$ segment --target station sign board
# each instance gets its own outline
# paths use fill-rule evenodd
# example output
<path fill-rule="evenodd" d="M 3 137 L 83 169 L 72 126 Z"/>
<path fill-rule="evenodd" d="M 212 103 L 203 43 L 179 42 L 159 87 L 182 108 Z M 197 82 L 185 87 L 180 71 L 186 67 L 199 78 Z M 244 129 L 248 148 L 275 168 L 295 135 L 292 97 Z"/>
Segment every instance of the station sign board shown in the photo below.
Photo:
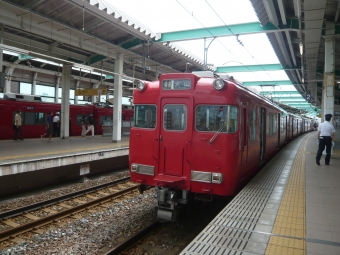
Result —
<path fill-rule="evenodd" d="M 100 88 L 96 89 L 79 89 L 75 90 L 75 96 L 87 96 L 102 95 L 106 95 L 107 93 L 107 89 L 105 88 Z"/>

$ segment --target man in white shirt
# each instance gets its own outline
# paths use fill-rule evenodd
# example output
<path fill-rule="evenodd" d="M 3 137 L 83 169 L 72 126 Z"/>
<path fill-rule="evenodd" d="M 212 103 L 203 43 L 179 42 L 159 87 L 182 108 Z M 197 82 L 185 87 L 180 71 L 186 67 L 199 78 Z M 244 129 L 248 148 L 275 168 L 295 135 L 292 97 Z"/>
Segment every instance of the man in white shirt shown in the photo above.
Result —
<path fill-rule="evenodd" d="M 318 140 L 317 140 L 319 145 L 317 154 L 316 159 L 316 164 L 320 166 L 320 160 L 323 152 L 326 146 L 326 151 L 325 164 L 328 165 L 330 164 L 331 151 L 331 147 L 334 146 L 334 135 L 335 131 L 334 126 L 330 123 L 331 117 L 332 119 L 332 114 L 327 114 L 326 113 L 325 118 L 326 121 L 319 125 L 318 130 Z"/>
<path fill-rule="evenodd" d="M 57 137 L 60 136 L 60 122 L 59 113 L 55 113 L 57 114 L 53 117 L 53 136 Z"/>

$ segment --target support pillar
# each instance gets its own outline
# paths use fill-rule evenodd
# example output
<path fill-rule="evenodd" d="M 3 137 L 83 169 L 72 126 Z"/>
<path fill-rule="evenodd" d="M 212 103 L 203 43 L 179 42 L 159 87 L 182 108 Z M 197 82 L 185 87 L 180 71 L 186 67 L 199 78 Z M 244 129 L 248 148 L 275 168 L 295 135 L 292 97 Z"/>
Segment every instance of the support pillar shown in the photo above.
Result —
<path fill-rule="evenodd" d="M 32 79 L 32 95 L 36 95 L 36 81 L 38 73 L 36 72 L 34 72 Z"/>
<path fill-rule="evenodd" d="M 115 73 L 119 74 L 120 75 L 115 75 L 114 80 L 114 98 L 113 123 L 113 127 L 112 142 L 116 143 L 121 140 L 121 130 L 122 122 L 121 124 L 122 114 L 122 83 L 123 65 L 123 54 L 119 53 L 121 54 L 117 54 L 117 59 L 115 59 Z"/>
<path fill-rule="evenodd" d="M 0 72 L 3 72 L 3 49 L 0 49 Z"/>
<path fill-rule="evenodd" d="M 3 49 L 0 49 L 0 72 L 3 72 Z M 4 27 L 3 23 L 0 27 L 0 43 L 3 44 Z"/>
<path fill-rule="evenodd" d="M 60 138 L 64 139 L 68 139 L 69 137 L 69 114 L 70 110 L 69 106 L 70 90 L 70 84 L 71 70 L 72 66 L 70 65 L 64 65 L 62 71 L 62 90 L 61 111 L 61 127 Z"/>
<path fill-rule="evenodd" d="M 75 90 L 79 89 L 80 80 L 78 80 L 76 81 Z M 78 96 L 75 96 L 74 99 L 74 104 L 77 105 L 78 103 Z"/>
<path fill-rule="evenodd" d="M 93 95 L 92 98 L 92 102 L 93 104 L 98 102 L 99 104 L 100 100 L 99 95 Z M 92 86 L 92 89 L 96 89 L 99 88 L 99 87 L 101 83 L 99 81 L 98 83 L 94 83 Z"/>
<path fill-rule="evenodd" d="M 56 77 L 55 92 L 55 103 L 58 103 L 59 95 L 59 89 L 61 77 L 59 76 Z"/>
<path fill-rule="evenodd" d="M 5 72 L 5 78 L 6 76 L 5 80 L 4 93 L 11 92 L 11 77 L 14 70 L 14 67 L 10 66 L 8 67 L 6 67 Z"/>
<path fill-rule="evenodd" d="M 330 24 L 326 23 L 325 50 L 325 67 L 322 98 L 322 116 L 324 121 L 325 114 L 332 114 L 334 117 L 334 97 L 335 81 L 334 77 L 335 67 L 335 39 L 334 34 L 335 28 L 334 24 Z"/>

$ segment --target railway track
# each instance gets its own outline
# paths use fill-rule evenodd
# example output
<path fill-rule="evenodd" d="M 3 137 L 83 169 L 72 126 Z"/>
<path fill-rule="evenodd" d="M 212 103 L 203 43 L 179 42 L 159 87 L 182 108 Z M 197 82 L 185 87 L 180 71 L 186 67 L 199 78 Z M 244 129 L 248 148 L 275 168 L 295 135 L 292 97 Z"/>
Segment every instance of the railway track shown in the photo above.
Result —
<path fill-rule="evenodd" d="M 227 202 L 216 205 L 216 204 L 211 208 L 208 204 L 206 209 L 204 206 L 200 211 L 195 210 L 195 214 L 189 214 L 185 217 L 181 218 L 178 222 L 172 222 L 162 223 L 157 221 L 151 222 L 143 229 L 129 238 L 120 238 L 121 243 L 115 247 L 105 252 L 104 255 L 114 255 L 121 254 L 125 255 L 146 254 L 169 255 L 177 255 L 190 243 L 217 214 L 225 205 Z"/>
<path fill-rule="evenodd" d="M 19 235 L 28 232 L 38 233 L 39 234 L 43 232 L 42 228 L 46 225 L 56 223 L 65 218 L 69 217 L 77 219 L 80 218 L 76 215 L 83 211 L 90 211 L 97 206 L 102 207 L 106 207 L 106 204 L 110 204 L 121 197 L 126 198 L 129 194 L 138 193 L 139 186 L 128 181 L 129 178 L 124 178 L 109 184 L 101 185 L 101 187 L 92 188 L 80 191 L 75 194 L 71 194 L 25 207 L 0 214 L 1 219 L 0 224 L 0 242 L 7 240 L 17 243 L 21 242 Z"/>
<path fill-rule="evenodd" d="M 65 195 L 59 196 L 55 198 L 47 199 L 43 201 L 35 203 L 26 206 L 15 208 L 17 209 L 10 210 L 0 213 L 0 221 L 5 220 L 3 219 L 10 218 L 16 216 L 18 216 L 26 212 L 28 212 L 42 208 L 45 206 L 50 206 L 58 203 L 59 202 L 81 195 L 99 190 L 130 180 L 130 177 L 125 177 L 117 180 L 87 188 L 74 192 Z"/>

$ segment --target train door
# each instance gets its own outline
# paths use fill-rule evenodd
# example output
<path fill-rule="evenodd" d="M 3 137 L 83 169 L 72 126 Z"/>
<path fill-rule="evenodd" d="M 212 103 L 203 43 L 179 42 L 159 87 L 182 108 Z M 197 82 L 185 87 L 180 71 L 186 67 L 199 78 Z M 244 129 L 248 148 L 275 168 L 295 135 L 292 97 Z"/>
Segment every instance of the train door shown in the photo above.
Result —
<path fill-rule="evenodd" d="M 242 132 L 241 141 L 242 146 L 241 149 L 241 161 L 243 172 L 244 172 L 248 169 L 247 164 L 248 148 L 247 143 L 248 145 L 247 138 L 247 116 L 247 112 L 246 108 L 243 108 L 242 114 L 243 114 L 242 118 L 241 131 Z"/>
<path fill-rule="evenodd" d="M 266 137 L 266 122 L 265 124 L 266 118 L 266 112 L 265 108 L 261 107 L 260 110 L 260 151 L 259 164 L 261 164 L 264 160 L 265 147 Z"/>
<path fill-rule="evenodd" d="M 280 147 L 280 142 L 281 126 L 281 120 L 282 122 L 281 118 L 281 114 L 279 112 L 277 115 L 277 121 L 278 125 L 277 126 L 278 138 L 277 149 L 281 148 Z"/>
<path fill-rule="evenodd" d="M 284 120 L 285 122 L 285 143 L 287 143 L 289 139 L 289 116 L 286 116 Z"/>
<path fill-rule="evenodd" d="M 161 174 L 177 176 L 182 176 L 186 158 L 188 155 L 188 148 L 190 145 L 192 134 L 192 117 L 187 114 L 192 112 L 191 106 L 189 98 L 161 98 L 161 116 L 162 124 L 160 130 L 160 149 L 159 172 Z"/>

